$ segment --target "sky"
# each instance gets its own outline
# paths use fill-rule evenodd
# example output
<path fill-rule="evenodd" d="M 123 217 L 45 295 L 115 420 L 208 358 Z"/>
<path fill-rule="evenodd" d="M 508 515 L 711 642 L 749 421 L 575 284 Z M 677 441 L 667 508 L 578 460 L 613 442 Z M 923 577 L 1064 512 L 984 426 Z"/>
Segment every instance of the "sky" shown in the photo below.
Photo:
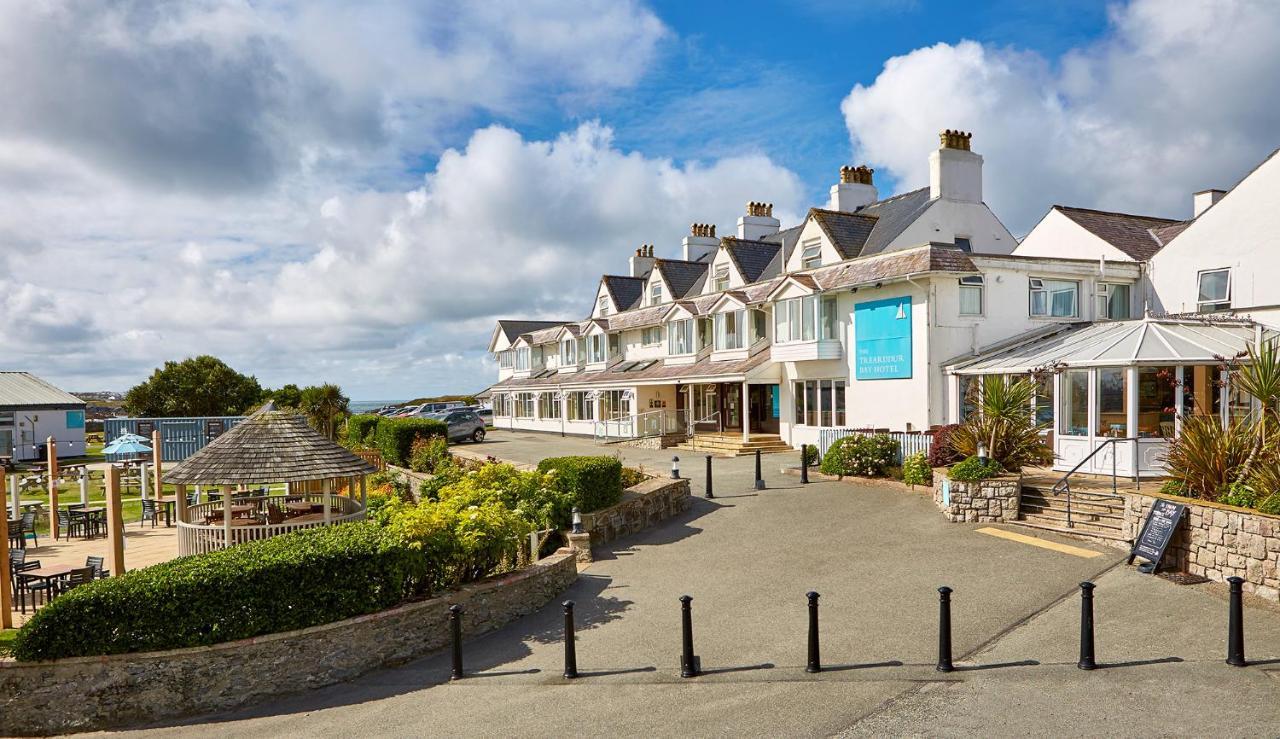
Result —
<path fill-rule="evenodd" d="M 334 0 L 49 0 L 0 4 L 0 367 L 31 371 L 69 390 L 126 390 L 167 360 L 211 353 L 269 386 L 337 382 L 354 399 L 394 399 L 483 389 L 497 377 L 486 348 L 497 318 L 576 320 L 587 316 L 600 274 L 626 272 L 627 257 L 642 243 L 674 258 L 691 222 L 711 222 L 729 234 L 748 200 L 772 201 L 786 226 L 821 205 L 842 164 L 872 165 L 882 197 L 927 184 L 927 157 L 943 127 L 974 131 L 973 148 L 984 156 L 985 201 L 1016 235 L 1025 234 L 1053 203 L 1188 218 L 1194 190 L 1229 187 L 1279 145 L 1280 3 L 1263 0 L 1165 0 L 959 3 L 922 0 L 809 0 L 773 2 Z"/>

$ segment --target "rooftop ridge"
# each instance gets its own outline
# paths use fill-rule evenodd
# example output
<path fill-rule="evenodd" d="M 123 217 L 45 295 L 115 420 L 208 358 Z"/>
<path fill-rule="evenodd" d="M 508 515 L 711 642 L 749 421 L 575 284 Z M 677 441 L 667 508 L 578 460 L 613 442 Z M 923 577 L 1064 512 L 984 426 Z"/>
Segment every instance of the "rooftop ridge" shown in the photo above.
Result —
<path fill-rule="evenodd" d="M 1070 211 L 1090 213 L 1101 215 L 1121 216 L 1121 217 L 1142 219 L 1162 222 L 1166 225 L 1170 225 L 1192 219 L 1180 219 L 1129 213 L 1117 211 L 1110 211 L 1074 206 L 1068 206 L 1060 204 L 1054 204 L 1052 208 L 1066 211 Z"/>

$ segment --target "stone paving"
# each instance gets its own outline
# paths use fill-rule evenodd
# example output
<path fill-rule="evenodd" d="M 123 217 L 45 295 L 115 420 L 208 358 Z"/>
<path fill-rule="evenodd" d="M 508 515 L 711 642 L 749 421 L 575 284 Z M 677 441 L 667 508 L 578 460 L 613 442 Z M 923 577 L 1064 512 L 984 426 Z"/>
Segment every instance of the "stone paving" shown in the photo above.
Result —
<path fill-rule="evenodd" d="M 450 683 L 447 652 L 353 681 L 243 711 L 152 729 L 159 734 L 223 736 L 558 736 L 749 735 L 918 734 L 1271 735 L 1280 719 L 1275 671 L 1280 665 L 1280 613 L 1249 600 L 1247 653 L 1258 664 L 1244 669 L 1224 666 L 1226 607 L 1219 586 L 1181 586 L 1127 569 L 1115 549 L 1051 535 L 1043 538 L 1072 545 L 1060 552 L 978 532 L 984 525 L 947 523 L 924 489 L 914 493 L 887 485 L 824 481 L 805 486 L 777 470 L 786 460 L 774 456 L 765 467 L 768 490 L 753 490 L 751 458 L 715 461 L 715 501 L 699 497 L 690 511 L 667 524 L 604 548 L 566 595 L 578 603 L 578 681 L 562 679 L 561 609 L 555 603 L 518 622 L 465 644 L 468 679 Z M 601 453 L 589 440 L 497 431 L 476 450 L 523 461 L 561 454 Z M 1088 674 L 1075 668 L 1078 625 L 1077 583 L 1087 578 L 1098 582 L 1099 659 L 1114 666 Z M 959 672 L 936 673 L 937 585 L 953 587 L 954 652 Z M 695 646 L 707 675 L 689 681 L 678 676 L 680 594 L 692 594 Z M 805 674 L 805 592 L 820 591 L 824 673 Z M 671 453 L 618 448 L 626 462 L 667 469 Z M 702 460 L 681 460 L 702 495 Z M 1067 553 L 1070 548 L 1098 554 L 1088 558 Z"/>

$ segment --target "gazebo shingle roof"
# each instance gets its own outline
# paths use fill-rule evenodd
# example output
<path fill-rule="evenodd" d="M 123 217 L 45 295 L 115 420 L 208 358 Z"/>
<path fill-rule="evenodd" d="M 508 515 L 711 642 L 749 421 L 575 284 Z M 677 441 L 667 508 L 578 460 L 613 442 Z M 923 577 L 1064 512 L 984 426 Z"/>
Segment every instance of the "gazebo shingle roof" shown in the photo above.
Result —
<path fill-rule="evenodd" d="M 365 475 L 377 472 L 369 463 L 315 431 L 303 417 L 287 411 L 276 410 L 273 404 L 268 403 L 212 442 L 165 473 L 162 477 L 166 483 L 224 485 L 304 481 Z"/>

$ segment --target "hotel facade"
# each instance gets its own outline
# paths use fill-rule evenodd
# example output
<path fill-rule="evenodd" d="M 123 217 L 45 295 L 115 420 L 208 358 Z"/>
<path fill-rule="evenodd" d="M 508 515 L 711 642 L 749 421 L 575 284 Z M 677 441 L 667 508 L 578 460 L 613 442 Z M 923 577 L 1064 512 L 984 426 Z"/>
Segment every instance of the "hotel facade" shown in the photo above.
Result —
<path fill-rule="evenodd" d="M 1213 368 L 1270 332 L 1265 325 L 1280 308 L 1280 290 L 1256 273 L 1276 258 L 1280 161 L 1273 155 L 1230 191 L 1212 190 L 1194 195 L 1195 217 L 1176 220 L 1055 206 L 1020 243 L 982 201 L 982 157 L 971 149 L 971 134 L 946 130 L 929 158 L 930 186 L 881 200 L 867 167 L 843 167 L 824 208 L 811 208 L 801 222 L 784 229 L 767 203 L 749 202 L 733 235 L 717 237 L 715 224 L 693 224 L 676 258 L 659 258 L 652 244 L 636 249 L 625 274 L 602 276 L 588 317 L 563 321 L 499 321 L 488 345 L 500 368 L 491 390 L 497 427 L 675 444 L 705 435 L 726 452 L 820 444 L 825 429 L 916 431 L 963 420 L 971 383 L 983 374 L 1030 375 L 1037 381 L 1036 413 L 1065 466 L 1103 446 L 1093 463 L 1110 469 L 1110 453 L 1143 474 L 1157 474 L 1160 445 L 1176 432 L 1180 412 L 1238 412 L 1248 404 L 1217 379 Z M 1117 452 L 1111 438 L 1133 439 L 1129 451 Z M 1169 398 L 1174 377 L 1185 391 Z"/>

